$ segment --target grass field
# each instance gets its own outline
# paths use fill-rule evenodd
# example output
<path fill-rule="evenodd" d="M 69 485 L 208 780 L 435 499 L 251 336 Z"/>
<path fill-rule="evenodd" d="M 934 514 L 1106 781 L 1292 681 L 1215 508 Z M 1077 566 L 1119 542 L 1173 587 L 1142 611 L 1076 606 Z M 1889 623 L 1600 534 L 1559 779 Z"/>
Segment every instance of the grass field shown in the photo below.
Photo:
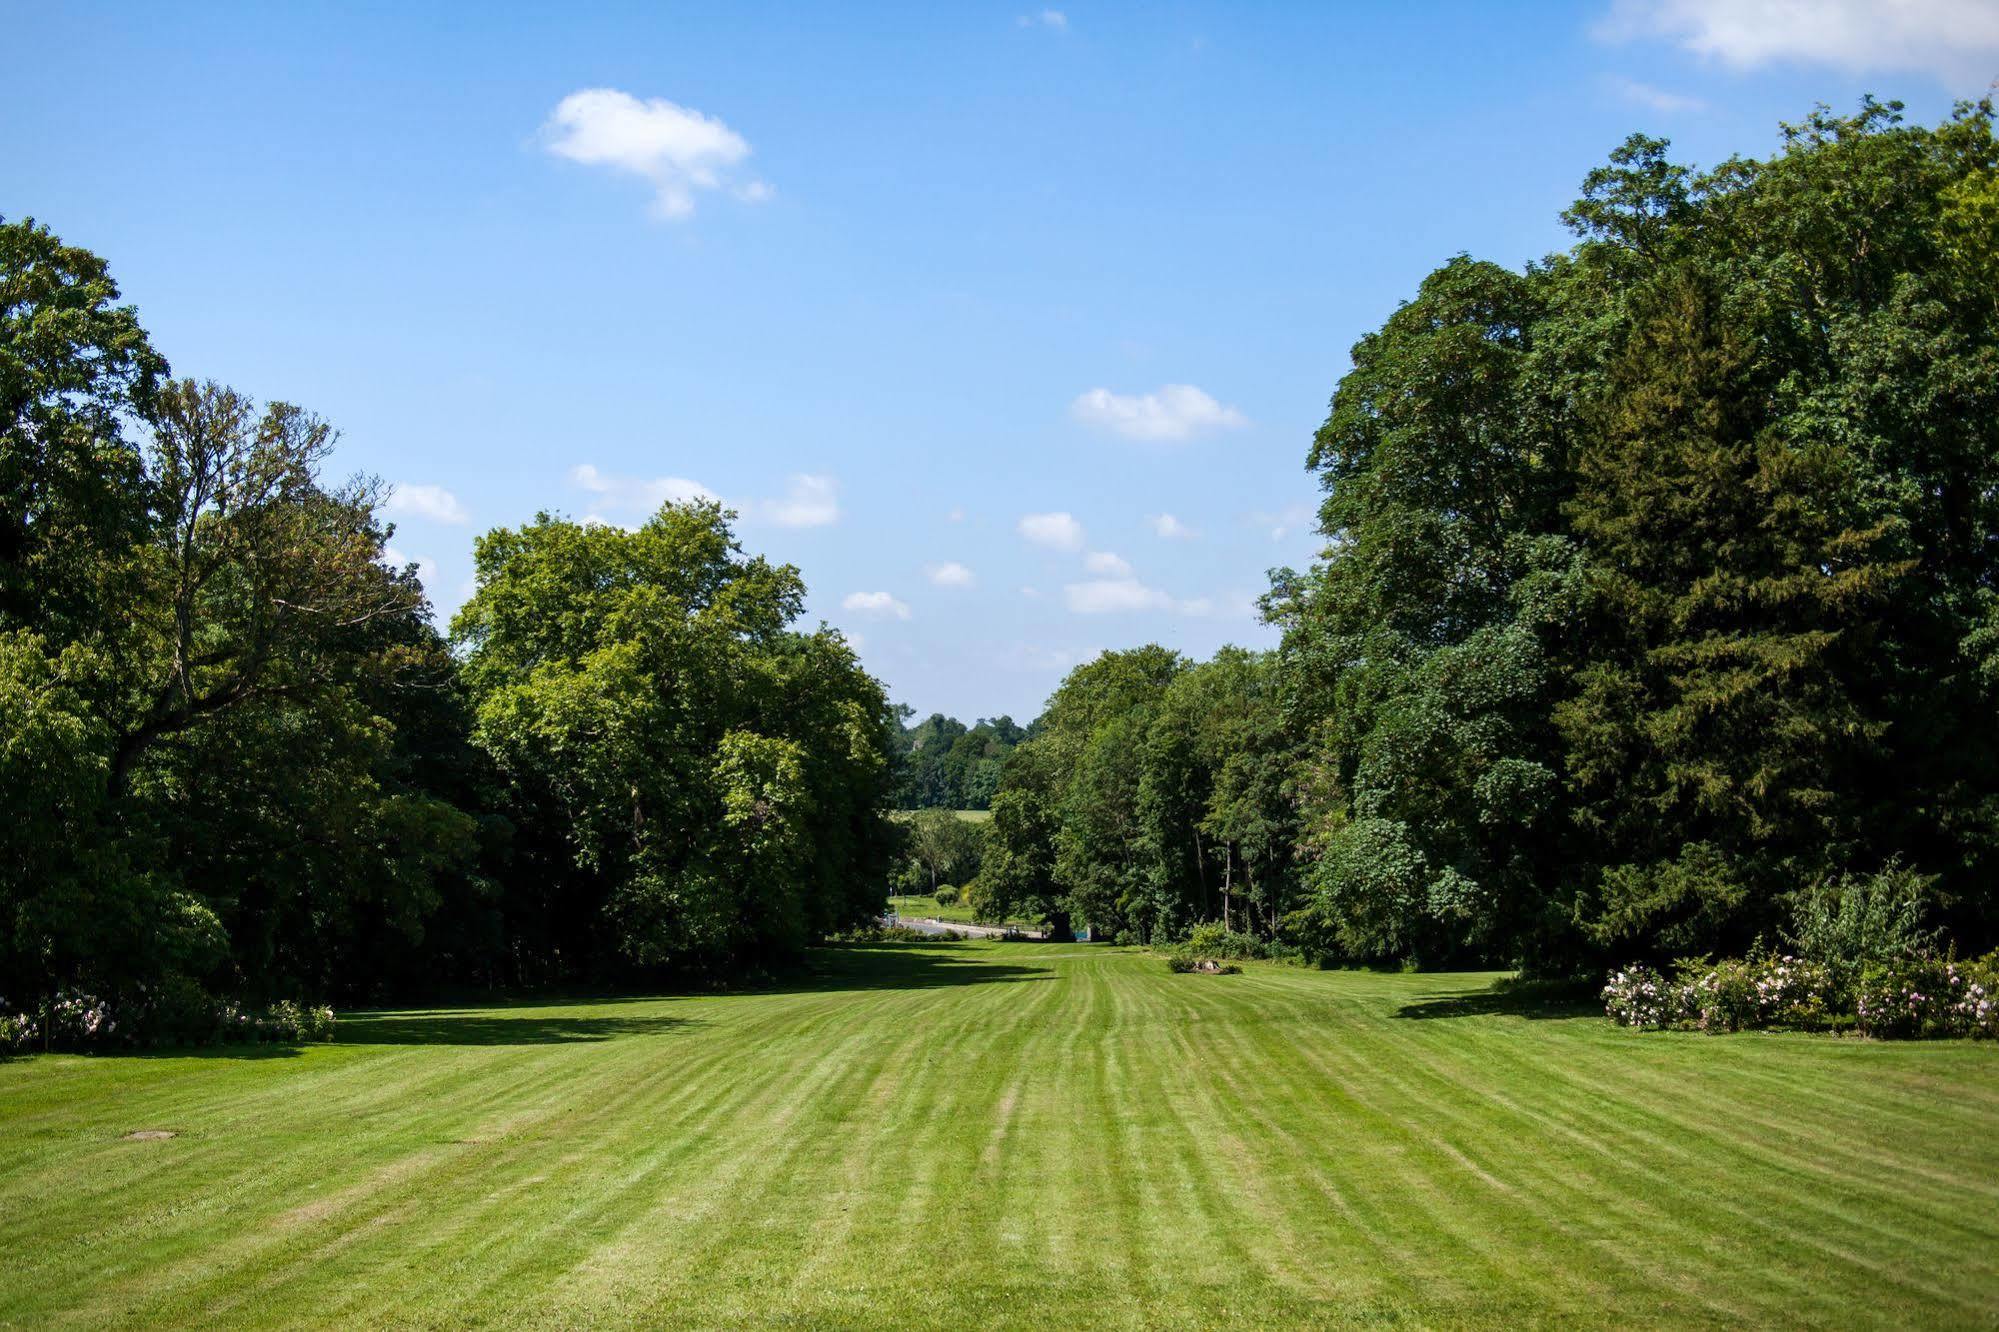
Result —
<path fill-rule="evenodd" d="M 810 981 L 773 993 L 349 1015 L 334 1046 L 163 1057 L 35 1057 L 0 1065 L 0 1324 L 675 1326 L 1633 1325 L 1989 1326 L 1999 1319 L 1999 1048 L 1777 1035 L 1634 1034 L 1492 995 L 1489 976 L 1323 973 L 1254 964 L 1241 977 L 1171 976 L 1153 956 L 1090 946 L 961 942 L 825 950 Z M 125 1141 L 145 1128 L 175 1131 L 172 1140 Z"/>
<path fill-rule="evenodd" d="M 889 907 L 898 914 L 959 924 L 1000 923 L 1011 924 L 1026 929 L 1040 930 L 1043 922 L 1038 919 L 1014 917 L 1005 922 L 981 922 L 977 920 L 973 908 L 963 900 L 947 905 L 939 905 L 933 896 L 926 894 L 893 895 L 889 899 Z"/>

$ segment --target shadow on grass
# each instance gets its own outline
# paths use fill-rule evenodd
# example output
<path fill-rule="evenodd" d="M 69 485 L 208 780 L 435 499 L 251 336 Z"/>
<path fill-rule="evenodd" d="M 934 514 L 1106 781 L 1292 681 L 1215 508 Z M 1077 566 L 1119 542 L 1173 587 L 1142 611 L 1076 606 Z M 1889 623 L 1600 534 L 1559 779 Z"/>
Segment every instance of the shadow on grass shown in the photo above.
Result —
<path fill-rule="evenodd" d="M 419 1009 L 371 1010 L 342 1014 L 336 1028 L 336 1044 L 499 1046 L 549 1045 L 659 1036 L 701 1024 L 698 1018 L 659 1014 L 577 1013 L 578 1008 L 601 1009 L 687 997 L 675 994 L 574 996 Z M 970 956 L 954 947 L 955 940 L 874 942 L 814 948 L 800 968 L 767 984 L 691 993 L 752 995 L 930 988 L 1053 978 L 1049 969 Z"/>
<path fill-rule="evenodd" d="M 336 1027 L 336 1044 L 401 1045 L 512 1046 L 563 1044 L 660 1035 L 696 1024 L 689 1018 L 657 1015 L 647 1016 L 540 1014 L 510 1006 L 496 1009 L 440 1009 L 370 1012 L 340 1017 Z"/>
<path fill-rule="evenodd" d="M 1560 981 L 1535 981 L 1501 980 L 1487 990 L 1432 997 L 1402 1006 L 1395 1014 L 1397 1018 L 1423 1020 L 1492 1016 L 1511 1016 L 1537 1020 L 1601 1016 L 1601 1003 L 1587 983 Z"/>
<path fill-rule="evenodd" d="M 891 989 L 919 989 L 1053 979 L 1052 971 L 1045 967 L 992 960 L 989 955 L 967 954 L 959 947 L 961 941 L 941 939 L 919 941 L 887 941 L 832 945 L 811 949 L 801 970 L 778 979 L 767 991 L 785 993 Z"/>

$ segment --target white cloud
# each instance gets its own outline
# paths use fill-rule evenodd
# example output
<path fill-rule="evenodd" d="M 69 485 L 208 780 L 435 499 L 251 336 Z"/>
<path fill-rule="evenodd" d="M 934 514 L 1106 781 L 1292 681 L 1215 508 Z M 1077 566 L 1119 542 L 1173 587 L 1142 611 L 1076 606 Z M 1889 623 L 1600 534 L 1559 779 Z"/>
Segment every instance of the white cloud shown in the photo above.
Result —
<path fill-rule="evenodd" d="M 1185 540 L 1197 538 L 1199 533 L 1186 525 L 1170 512 L 1152 516 L 1150 521 L 1155 534 L 1161 538 L 1172 540 Z"/>
<path fill-rule="evenodd" d="M 1170 384 L 1143 395 L 1121 395 L 1099 386 L 1080 395 L 1071 403 L 1071 415 L 1079 421 L 1132 439 L 1150 441 L 1183 441 L 1204 433 L 1241 428 L 1249 423 L 1239 410 L 1222 404 L 1206 392 L 1192 385 Z"/>
<path fill-rule="evenodd" d="M 1029 585 L 1024 585 L 1019 588 L 1020 595 L 1025 599 L 1034 600 L 1040 598 L 1041 594 L 1040 590 L 1036 587 Z"/>
<path fill-rule="evenodd" d="M 727 187 L 739 198 L 753 202 L 770 197 L 771 189 L 761 181 L 731 182 L 728 174 L 752 154 L 748 141 L 720 120 L 660 98 L 643 100 L 616 89 L 598 88 L 576 91 L 561 100 L 542 127 L 542 139 L 549 152 L 579 163 L 606 167 L 645 178 L 655 188 L 654 213 L 665 219 L 682 219 L 694 213 L 696 192 Z"/>
<path fill-rule="evenodd" d="M 441 568 L 435 560 L 425 556 L 410 556 L 391 546 L 384 546 L 381 559 L 385 565 L 399 572 L 411 564 L 415 565 L 427 596 L 435 603 L 442 589 Z"/>
<path fill-rule="evenodd" d="M 1091 573 L 1113 578 L 1127 579 L 1133 577 L 1134 569 L 1126 560 L 1112 552 L 1094 551 L 1087 554 L 1084 561 L 1086 569 Z"/>
<path fill-rule="evenodd" d="M 1295 533 L 1310 530 L 1316 513 L 1310 506 L 1302 504 L 1290 504 L 1275 512 L 1252 512 L 1245 517 L 1252 526 L 1264 529 L 1272 541 L 1280 541 Z"/>
<path fill-rule="evenodd" d="M 1085 661 L 1092 660 L 1101 654 L 1101 649 L 1078 650 L 1025 643 L 1014 643 L 1000 660 L 1000 664 L 1016 670 L 1032 672 L 1066 672 Z"/>
<path fill-rule="evenodd" d="M 954 507 L 947 513 L 947 520 L 953 523 L 960 523 L 964 521 L 965 517 L 965 510 L 961 507 Z"/>
<path fill-rule="evenodd" d="M 965 588 L 974 585 L 976 579 L 972 571 L 962 563 L 954 561 L 947 561 L 931 567 L 928 572 L 929 581 L 934 585 L 942 587 Z"/>
<path fill-rule="evenodd" d="M 1021 15 L 1016 21 L 1018 26 L 1024 28 L 1041 27 L 1064 31 L 1068 29 L 1068 20 L 1065 12 L 1049 8 L 1045 8 L 1037 12 Z"/>
<path fill-rule="evenodd" d="M 1084 530 L 1080 522 L 1067 512 L 1025 514 L 1018 522 L 1017 528 L 1021 536 L 1035 544 L 1055 549 L 1074 551 L 1081 549 L 1085 540 Z"/>
<path fill-rule="evenodd" d="M 1140 583 L 1136 578 L 1124 577 L 1093 580 L 1065 585 L 1064 592 L 1068 609 L 1079 614 L 1112 613 L 1171 608 L 1173 599 L 1163 592 Z"/>
<path fill-rule="evenodd" d="M 1628 78 L 1615 77 L 1610 80 L 1610 86 L 1625 100 L 1663 114 L 1673 114 L 1697 112 L 1707 110 L 1707 103 L 1700 98 L 1679 94 Z"/>
<path fill-rule="evenodd" d="M 811 527 L 829 525 L 838 519 L 840 511 L 837 499 L 838 484 L 831 476 L 795 473 L 790 476 L 785 498 L 767 501 L 758 506 L 758 511 L 775 523 L 788 527 Z"/>
<path fill-rule="evenodd" d="M 720 497 L 701 483 L 686 478 L 667 476 L 649 479 L 618 477 L 604 473 L 588 463 L 575 466 L 570 473 L 571 483 L 599 497 L 606 508 L 639 513 L 648 516 L 666 503 L 687 503 L 698 500 L 718 502 Z"/>
<path fill-rule="evenodd" d="M 909 606 L 886 591 L 871 592 L 856 592 L 848 594 L 841 603 L 844 609 L 880 618 L 910 619 L 912 614 Z"/>
<path fill-rule="evenodd" d="M 469 521 L 469 515 L 454 494 L 442 486 L 412 483 L 396 483 L 385 507 L 391 515 L 415 517 L 445 524 L 459 525 Z"/>
<path fill-rule="evenodd" d="M 1851 71 L 1910 71 L 1928 74 L 1959 92 L 1980 92 L 1999 70 L 1999 5 L 1989 0 L 1615 0 L 1608 14 L 1596 27 L 1596 36 L 1613 42 L 1649 38 L 1671 40 L 1687 51 L 1743 71 L 1781 61 L 1828 65 Z"/>

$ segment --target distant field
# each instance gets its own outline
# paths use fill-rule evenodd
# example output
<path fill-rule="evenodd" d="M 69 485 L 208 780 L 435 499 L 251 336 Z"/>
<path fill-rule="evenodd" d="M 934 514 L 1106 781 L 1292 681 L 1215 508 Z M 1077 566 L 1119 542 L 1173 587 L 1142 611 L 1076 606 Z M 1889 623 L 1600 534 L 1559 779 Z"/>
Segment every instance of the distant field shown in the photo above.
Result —
<path fill-rule="evenodd" d="M 977 823 L 986 822 L 991 819 L 991 810 L 958 809 L 953 811 L 961 820 Z M 922 811 L 914 810 L 900 810 L 895 812 L 895 817 L 907 819 Z"/>
<path fill-rule="evenodd" d="M 1242 977 L 1170 976 L 1155 956 L 1088 945 L 935 943 L 821 950 L 811 979 L 779 992 L 349 1015 L 334 1046 L 161 1057 L 32 1057 L 0 1065 L 0 1325 L 671 1327 L 1768 1326 L 1988 1326 L 1999 1319 L 1999 1048 L 1779 1035 L 1638 1034 L 1491 993 L 1492 975 L 1321 973 L 1253 963 Z M 169 1141 L 125 1141 L 145 1128 L 177 1132 Z"/>
<path fill-rule="evenodd" d="M 1010 924 L 1039 929 L 1042 923 L 1038 918 L 1014 917 L 1004 922 L 979 922 L 971 908 L 964 900 L 941 907 L 931 895 L 907 895 L 892 895 L 889 899 L 889 906 L 899 914 L 934 919 L 950 923 L 965 924 L 979 923 Z"/>

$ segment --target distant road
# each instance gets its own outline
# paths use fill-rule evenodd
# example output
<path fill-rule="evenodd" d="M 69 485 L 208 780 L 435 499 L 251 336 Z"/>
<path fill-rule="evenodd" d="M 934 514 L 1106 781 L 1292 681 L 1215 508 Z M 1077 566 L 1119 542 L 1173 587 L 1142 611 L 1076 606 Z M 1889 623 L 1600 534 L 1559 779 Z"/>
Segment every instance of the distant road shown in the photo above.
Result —
<path fill-rule="evenodd" d="M 894 924 L 927 934 L 940 935 L 951 932 L 974 937 L 1002 937 L 1008 933 L 1005 928 L 943 921 L 932 918 L 922 918 L 898 915 L 891 917 Z M 1029 939 L 1040 939 L 1044 936 L 1036 931 L 1015 930 L 1020 936 Z"/>

